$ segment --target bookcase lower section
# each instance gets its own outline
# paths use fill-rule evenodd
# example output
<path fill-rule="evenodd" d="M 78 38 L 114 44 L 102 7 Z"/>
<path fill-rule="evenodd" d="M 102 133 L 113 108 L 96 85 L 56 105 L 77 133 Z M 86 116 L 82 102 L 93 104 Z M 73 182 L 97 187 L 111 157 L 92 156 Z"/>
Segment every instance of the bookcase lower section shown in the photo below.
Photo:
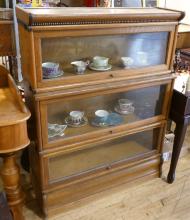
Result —
<path fill-rule="evenodd" d="M 35 185 L 37 190 L 36 192 L 37 198 L 41 205 L 43 213 L 46 217 L 50 217 L 54 215 L 58 214 L 66 210 L 74 207 L 82 201 L 84 203 L 90 199 L 91 200 L 97 196 L 101 196 L 102 192 L 109 192 L 110 189 L 123 184 L 128 184 L 132 183 L 141 182 L 144 180 L 155 178 L 160 176 L 161 164 L 161 158 L 160 154 L 152 154 L 151 156 L 147 157 L 128 163 L 121 165 L 118 169 L 114 170 L 107 170 L 103 175 L 99 176 L 94 175 L 94 176 L 89 177 L 72 181 L 68 184 L 59 184 L 53 187 L 48 187 L 48 189 L 39 191 L 39 184 L 37 176 L 38 175 L 33 172 L 34 187 Z"/>

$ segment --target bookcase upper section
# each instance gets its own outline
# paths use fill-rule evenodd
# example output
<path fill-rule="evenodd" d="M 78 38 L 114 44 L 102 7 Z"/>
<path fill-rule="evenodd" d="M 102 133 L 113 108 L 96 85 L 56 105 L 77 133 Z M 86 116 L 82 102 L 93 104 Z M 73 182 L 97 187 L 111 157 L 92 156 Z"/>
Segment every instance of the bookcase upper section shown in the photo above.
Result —
<path fill-rule="evenodd" d="M 70 8 L 27 8 L 23 9 L 23 8 L 18 7 L 16 8 L 18 20 L 23 23 L 27 26 L 35 26 L 54 25 L 58 25 L 67 23 L 68 24 L 83 24 L 106 23 L 131 23 L 152 22 L 179 21 L 184 17 L 184 13 L 180 11 L 171 10 L 158 8 L 116 8 L 80 8 L 82 7 Z"/>
<path fill-rule="evenodd" d="M 167 75 L 171 73 L 176 40 L 177 36 L 177 28 L 179 21 L 184 15 L 182 12 L 156 8 L 79 8 L 29 8 L 25 9 L 17 7 L 17 16 L 19 23 L 19 33 L 22 62 L 22 71 L 24 79 L 29 82 L 30 86 L 36 93 L 41 92 L 47 92 L 86 86 L 94 88 L 98 85 L 108 83 L 112 86 L 117 82 L 131 79 L 131 77 L 142 77 L 153 76 L 163 74 Z"/>

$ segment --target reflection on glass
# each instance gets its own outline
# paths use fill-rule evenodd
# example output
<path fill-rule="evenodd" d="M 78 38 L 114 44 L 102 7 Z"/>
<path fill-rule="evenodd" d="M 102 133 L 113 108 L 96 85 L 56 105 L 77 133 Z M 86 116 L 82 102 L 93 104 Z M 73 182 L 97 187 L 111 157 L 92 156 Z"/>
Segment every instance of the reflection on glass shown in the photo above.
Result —
<path fill-rule="evenodd" d="M 75 175 L 81 175 L 85 172 L 91 172 L 93 169 L 98 168 L 109 167 L 118 161 L 122 161 L 140 154 L 148 152 L 156 148 L 158 139 L 159 131 L 158 127 L 157 129 L 146 131 L 128 136 L 120 138 L 110 141 L 108 141 L 102 144 L 95 144 L 91 146 L 91 148 L 75 152 L 68 154 L 55 157 L 49 159 L 49 177 L 51 181 L 58 179 Z"/>
<path fill-rule="evenodd" d="M 53 77 L 57 75 L 60 76 L 64 72 L 63 76 L 70 76 L 75 75 L 79 73 L 85 74 L 92 73 L 95 71 L 105 71 L 126 68 L 136 68 L 164 64 L 166 59 L 166 52 L 168 40 L 168 32 L 159 32 L 154 33 L 143 33 L 120 35 L 93 36 L 75 37 L 51 38 L 42 38 L 42 64 L 47 63 L 52 63 L 59 64 L 59 71 L 57 70 L 55 74 L 50 71 Z M 49 70 L 44 73 L 44 78 L 51 78 L 47 74 Z M 83 65 L 77 61 L 84 61 Z M 77 64 L 73 65 L 73 62 L 78 62 Z M 84 65 L 87 63 L 88 64 L 88 68 Z M 94 58 L 98 57 L 98 61 Z"/>
<path fill-rule="evenodd" d="M 123 0 L 121 1 L 122 7 L 142 7 L 142 0 Z"/>
<path fill-rule="evenodd" d="M 145 0 L 145 6 L 148 7 L 156 7 L 157 5 L 157 0 Z"/>
<path fill-rule="evenodd" d="M 69 137 L 84 134 L 111 126 L 116 126 L 130 123 L 149 118 L 162 114 L 162 109 L 166 86 L 167 85 L 160 85 L 162 86 L 157 86 L 139 89 L 126 92 L 116 93 L 97 96 L 92 96 L 85 98 L 68 100 L 64 100 L 51 103 L 48 104 L 47 109 L 48 122 L 51 126 L 53 124 L 57 130 L 57 136 L 55 131 L 53 131 L 53 135 L 49 135 L 49 141 L 55 141 L 56 139 Z M 52 132 L 48 126 L 48 134 Z M 67 127 L 61 126 L 63 125 L 67 125 Z M 62 129 L 64 131 L 61 133 Z"/>
<path fill-rule="evenodd" d="M 143 7 L 142 0 L 114 0 L 114 7 Z"/>

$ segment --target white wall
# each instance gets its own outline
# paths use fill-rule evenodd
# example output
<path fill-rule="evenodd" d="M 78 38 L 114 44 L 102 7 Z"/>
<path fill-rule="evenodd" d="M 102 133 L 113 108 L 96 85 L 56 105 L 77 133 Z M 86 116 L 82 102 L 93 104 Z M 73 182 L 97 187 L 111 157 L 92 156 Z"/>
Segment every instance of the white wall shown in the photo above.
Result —
<path fill-rule="evenodd" d="M 159 7 L 165 7 L 165 4 L 166 0 L 161 0 L 157 1 L 159 2 Z"/>
<path fill-rule="evenodd" d="M 160 7 L 164 7 L 178 10 L 185 11 L 186 15 L 184 19 L 183 18 L 182 23 L 185 23 L 190 24 L 190 1 L 188 0 L 159 0 L 159 5 Z"/>

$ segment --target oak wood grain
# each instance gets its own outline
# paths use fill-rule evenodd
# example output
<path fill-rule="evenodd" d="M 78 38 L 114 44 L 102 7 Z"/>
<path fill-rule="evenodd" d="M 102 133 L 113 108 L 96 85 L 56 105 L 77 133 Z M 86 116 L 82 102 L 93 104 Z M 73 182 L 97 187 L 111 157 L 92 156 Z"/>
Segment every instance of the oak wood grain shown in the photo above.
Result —
<path fill-rule="evenodd" d="M 26 101 L 32 113 L 30 124 L 30 137 L 32 137 L 33 144 L 30 150 L 31 172 L 32 179 L 40 209 L 46 217 L 64 210 L 77 201 L 81 201 L 97 193 L 126 182 L 134 182 L 157 177 L 161 175 L 162 162 L 161 158 L 165 127 L 167 119 L 175 75 L 171 73 L 172 69 L 172 61 L 175 48 L 178 22 L 183 16 L 182 12 L 163 9 L 132 9 L 120 8 L 110 9 L 96 8 L 38 9 L 22 9 L 17 7 L 17 15 L 19 24 L 23 74 L 25 79 L 25 89 Z M 138 96 L 135 91 L 145 88 L 159 88 L 159 94 L 163 93 L 164 84 L 165 90 L 162 100 L 156 98 L 157 102 L 155 108 L 158 113 L 142 120 L 134 115 L 127 117 L 124 124 L 100 129 L 92 128 L 89 124 L 75 130 L 68 128 L 64 138 L 48 140 L 48 123 L 59 123 L 55 120 L 72 110 L 70 109 L 78 107 L 84 109 L 91 105 L 91 109 L 103 107 L 118 94 L 134 92 L 142 104 L 152 97 L 151 91 Z M 86 160 L 95 156 L 94 161 L 99 161 L 103 156 L 97 157 L 98 147 L 108 143 L 112 147 L 112 143 L 118 139 L 127 138 L 135 134 L 142 134 L 146 131 L 150 131 L 154 129 L 158 130 L 151 139 L 154 144 L 123 144 L 115 147 L 110 158 L 114 160 L 114 156 L 128 153 L 130 157 L 125 160 L 116 159 L 115 164 L 99 167 L 90 167 Z M 131 42 L 133 35 L 137 36 L 144 35 L 140 40 L 144 48 L 149 47 L 149 59 L 157 54 L 161 57 L 157 63 L 149 66 L 137 66 L 137 68 L 123 69 L 118 62 L 123 50 L 123 42 L 127 42 L 126 53 L 134 46 Z M 83 58 L 83 53 L 92 58 L 96 53 L 96 46 L 99 47 L 99 51 L 109 57 L 114 57 L 111 62 L 113 69 L 103 72 L 87 70 L 84 75 L 76 75 L 69 65 L 72 58 Z M 42 62 L 52 61 L 59 62 L 66 74 L 53 79 L 44 80 L 42 70 Z M 112 39 L 124 39 L 122 43 L 109 48 Z M 163 40 L 166 47 L 153 50 L 154 46 Z M 154 36 L 153 44 L 148 44 L 151 40 L 150 33 Z M 78 159 L 72 155 L 84 154 Z M 94 47 L 87 48 L 95 41 Z M 85 167 L 80 174 L 80 166 Z M 92 156 L 88 151 L 93 151 Z M 99 43 L 100 38 L 103 43 Z M 125 151 L 123 146 L 127 146 Z M 105 154 L 104 149 L 101 154 Z"/>
<path fill-rule="evenodd" d="M 2 66 L 0 66 L 0 86 L 1 84 L 0 93 L 0 156 L 3 157 L 3 165 L 0 171 L 4 185 L 5 190 L 7 198 L 14 220 L 24 220 L 22 209 L 24 198 L 20 185 L 19 168 L 16 162 L 16 152 L 26 147 L 30 142 L 28 138 L 26 122 L 30 116 L 30 112 L 26 107 L 23 102 L 21 96 L 15 83 L 13 79 L 7 70 Z"/>

